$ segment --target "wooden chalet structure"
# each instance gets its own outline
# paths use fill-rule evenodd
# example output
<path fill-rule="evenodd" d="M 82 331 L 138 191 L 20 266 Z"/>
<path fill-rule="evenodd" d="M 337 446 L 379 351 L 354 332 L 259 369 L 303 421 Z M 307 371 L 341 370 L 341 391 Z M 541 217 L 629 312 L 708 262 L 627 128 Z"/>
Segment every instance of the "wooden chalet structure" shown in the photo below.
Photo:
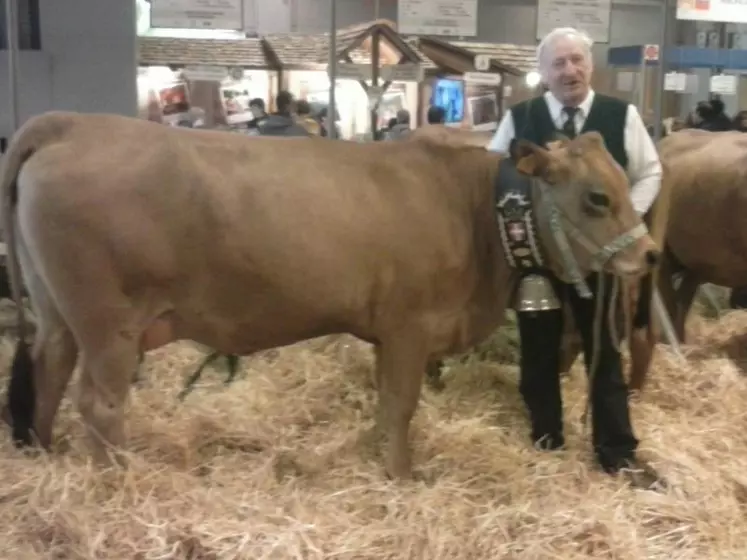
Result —
<path fill-rule="evenodd" d="M 440 71 L 437 65 L 415 46 L 411 44 L 398 34 L 392 21 L 378 20 L 362 24 L 341 28 L 336 35 L 336 58 L 338 63 L 371 64 L 371 84 L 360 79 L 360 84 L 364 91 L 369 92 L 370 87 L 380 88 L 380 93 L 386 93 L 393 83 L 381 79 L 381 67 L 385 65 L 412 64 L 420 66 L 425 76 L 434 75 Z M 279 88 L 288 88 L 288 73 L 295 71 L 318 71 L 326 73 L 330 59 L 329 45 L 330 33 L 314 34 L 283 33 L 264 36 L 272 62 L 279 68 Z M 377 117 L 375 111 L 371 111 L 371 129 L 375 132 L 377 128 Z M 418 106 L 417 117 L 421 114 Z"/>
<path fill-rule="evenodd" d="M 458 77 L 467 72 L 476 72 L 475 59 L 478 54 L 490 56 L 491 62 L 488 72 L 500 74 L 501 78 L 501 86 L 493 86 L 466 84 L 466 98 L 492 93 L 495 94 L 499 109 L 499 117 L 509 100 L 504 99 L 504 93 L 510 90 L 510 103 L 515 103 L 536 94 L 535 90 L 526 86 L 525 78 L 528 73 L 537 70 L 536 47 L 532 45 L 521 45 L 460 41 L 456 41 L 427 36 L 408 39 L 411 43 L 417 46 L 421 52 L 441 68 L 443 74 Z"/>
<path fill-rule="evenodd" d="M 227 117 L 225 113 L 220 84 L 214 81 L 189 80 L 178 72 L 186 67 L 203 66 L 226 68 L 229 73 L 236 70 L 247 71 L 266 71 L 268 75 L 262 97 L 273 100 L 278 68 L 274 67 L 264 40 L 257 38 L 235 39 L 207 39 L 146 36 L 138 38 L 138 64 L 139 68 L 158 67 L 166 67 L 175 72 L 175 77 L 188 84 L 190 104 L 205 111 L 206 126 L 225 125 Z M 160 108 L 157 97 L 157 92 L 148 92 L 147 110 L 147 119 L 160 120 Z M 141 103 L 141 117 L 144 110 Z"/>

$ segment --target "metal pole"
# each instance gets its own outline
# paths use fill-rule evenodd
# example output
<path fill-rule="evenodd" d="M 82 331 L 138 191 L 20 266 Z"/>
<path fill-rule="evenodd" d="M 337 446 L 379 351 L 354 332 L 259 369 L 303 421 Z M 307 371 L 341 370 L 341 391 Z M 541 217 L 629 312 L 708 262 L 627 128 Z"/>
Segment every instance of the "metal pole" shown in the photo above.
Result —
<path fill-rule="evenodd" d="M 671 0 L 663 0 L 663 18 L 659 43 L 659 61 L 657 79 L 657 85 L 655 89 L 654 124 L 654 141 L 658 142 L 662 136 L 662 115 L 666 70 L 666 53 L 668 49 L 669 37 L 669 23 L 671 12 Z M 675 334 L 671 319 L 667 312 L 658 289 L 654 285 L 653 300 L 655 313 L 659 316 L 665 337 L 676 355 L 682 362 L 686 362 Z"/>
<path fill-rule="evenodd" d="M 665 0 L 663 4 L 663 21 L 661 29 L 661 34 L 659 42 L 659 60 L 657 80 L 657 86 L 655 90 L 654 125 L 654 141 L 657 142 L 662 138 L 662 111 L 666 70 L 666 53 L 668 46 L 669 25 L 671 0 Z"/>
<path fill-rule="evenodd" d="M 327 117 L 328 128 L 327 132 L 330 139 L 335 139 L 337 130 L 336 127 L 336 97 L 337 57 L 337 43 L 336 39 L 337 27 L 337 17 L 336 13 L 337 7 L 337 0 L 330 0 L 330 27 L 329 50 L 329 64 L 328 73 L 330 82 L 329 91 L 329 99 Z"/>
<path fill-rule="evenodd" d="M 712 289 L 714 287 L 709 284 L 703 284 L 698 288 L 704 295 L 719 317 L 721 315 L 722 311 L 721 307 Z"/>
<path fill-rule="evenodd" d="M 6 29 L 8 60 L 8 81 L 9 85 L 8 94 L 8 98 L 11 122 L 11 138 L 20 126 L 20 119 L 18 105 L 18 78 L 17 74 L 18 58 L 18 21 L 17 0 L 5 0 Z"/>
<path fill-rule="evenodd" d="M 668 314 L 658 289 L 654 286 L 653 297 L 654 311 L 659 317 L 665 338 L 677 357 L 681 362 L 686 363 L 687 361 L 683 354 L 677 338 L 675 332 L 671 319 Z"/>

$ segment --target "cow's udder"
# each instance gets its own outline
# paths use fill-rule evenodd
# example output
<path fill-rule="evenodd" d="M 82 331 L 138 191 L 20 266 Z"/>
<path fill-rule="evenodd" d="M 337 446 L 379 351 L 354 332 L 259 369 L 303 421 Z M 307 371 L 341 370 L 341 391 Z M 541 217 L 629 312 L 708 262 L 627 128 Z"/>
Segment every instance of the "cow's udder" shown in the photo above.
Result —
<path fill-rule="evenodd" d="M 142 335 L 140 344 L 141 352 L 146 352 L 166 345 L 176 340 L 173 325 L 168 316 L 162 316 L 154 320 L 150 326 L 146 328 Z"/>

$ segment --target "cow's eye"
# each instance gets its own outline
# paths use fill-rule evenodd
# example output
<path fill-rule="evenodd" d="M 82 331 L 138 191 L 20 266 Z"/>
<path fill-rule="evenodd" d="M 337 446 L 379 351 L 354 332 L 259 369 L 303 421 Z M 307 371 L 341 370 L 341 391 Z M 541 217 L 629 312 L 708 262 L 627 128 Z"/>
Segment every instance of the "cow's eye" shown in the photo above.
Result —
<path fill-rule="evenodd" d="M 593 189 L 591 189 L 585 192 L 583 201 L 584 208 L 587 213 L 594 216 L 602 216 L 606 214 L 610 206 L 610 200 L 608 195 L 604 191 Z"/>

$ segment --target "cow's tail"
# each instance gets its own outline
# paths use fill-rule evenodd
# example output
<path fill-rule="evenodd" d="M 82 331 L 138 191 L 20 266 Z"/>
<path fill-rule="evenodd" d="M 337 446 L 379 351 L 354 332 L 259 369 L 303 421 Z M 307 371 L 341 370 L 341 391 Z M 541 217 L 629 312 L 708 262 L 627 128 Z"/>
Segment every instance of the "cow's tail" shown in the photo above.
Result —
<path fill-rule="evenodd" d="M 18 237 L 16 211 L 19 197 L 18 186 L 18 177 L 25 162 L 49 140 L 51 136 L 57 136 L 64 121 L 55 115 L 48 114 L 30 119 L 14 136 L 0 166 L 0 203 L 3 231 L 7 248 L 7 265 L 12 296 L 17 312 L 18 341 L 12 365 L 8 389 L 8 410 L 10 417 L 6 419 L 12 424 L 13 438 L 16 445 L 30 445 L 35 405 L 35 392 L 33 372 L 33 364 L 28 336 L 28 325 L 22 298 L 23 285 L 21 269 L 18 253 Z"/>

